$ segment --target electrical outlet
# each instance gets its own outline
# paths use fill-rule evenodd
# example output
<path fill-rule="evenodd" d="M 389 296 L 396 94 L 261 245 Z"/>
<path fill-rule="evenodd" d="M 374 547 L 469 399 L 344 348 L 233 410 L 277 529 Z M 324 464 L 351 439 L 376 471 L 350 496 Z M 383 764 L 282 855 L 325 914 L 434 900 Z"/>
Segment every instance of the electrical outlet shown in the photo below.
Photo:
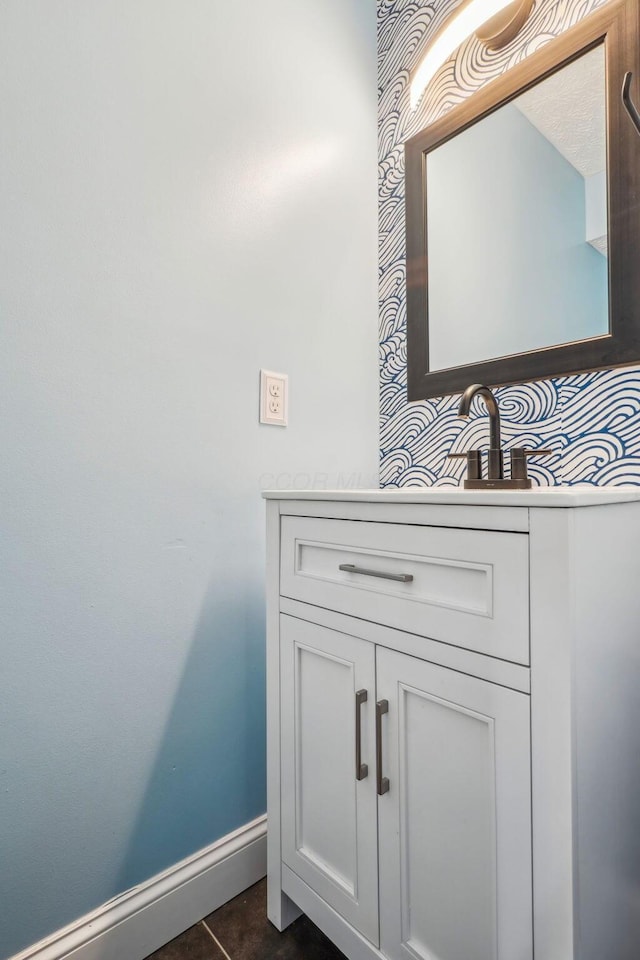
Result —
<path fill-rule="evenodd" d="M 270 371 L 260 370 L 260 422 L 272 425 L 286 426 L 288 413 L 288 375 L 276 373 Z"/>

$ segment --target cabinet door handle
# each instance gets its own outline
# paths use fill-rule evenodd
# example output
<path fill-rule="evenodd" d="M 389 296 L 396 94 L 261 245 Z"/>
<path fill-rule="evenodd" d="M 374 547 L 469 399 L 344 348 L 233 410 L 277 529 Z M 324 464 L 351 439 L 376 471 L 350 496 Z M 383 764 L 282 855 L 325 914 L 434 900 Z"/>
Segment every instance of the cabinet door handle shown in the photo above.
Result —
<path fill-rule="evenodd" d="M 339 564 L 339 570 L 360 575 L 381 578 L 406 583 L 412 582 L 414 578 L 412 574 L 398 574 L 386 572 L 360 567 L 354 564 L 343 563 L 345 564 Z"/>
<path fill-rule="evenodd" d="M 382 775 L 382 716 L 388 712 L 389 708 L 388 700 L 384 699 L 376 702 L 376 769 L 377 793 L 381 796 L 389 791 L 389 779 Z"/>
<path fill-rule="evenodd" d="M 355 697 L 355 759 L 356 781 L 364 780 L 368 774 L 368 764 L 362 763 L 361 754 L 361 705 L 366 702 L 368 698 L 367 689 L 361 689 L 356 692 Z"/>

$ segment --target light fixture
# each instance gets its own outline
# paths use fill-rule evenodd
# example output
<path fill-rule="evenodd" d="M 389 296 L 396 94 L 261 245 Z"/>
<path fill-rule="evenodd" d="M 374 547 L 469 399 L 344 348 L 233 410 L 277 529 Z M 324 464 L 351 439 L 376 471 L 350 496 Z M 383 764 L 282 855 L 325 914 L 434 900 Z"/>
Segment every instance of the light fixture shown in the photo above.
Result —
<path fill-rule="evenodd" d="M 478 38 L 490 49 L 499 49 L 514 38 L 523 26 L 533 7 L 535 0 L 470 0 L 466 0 L 451 19 L 447 22 L 433 40 L 411 82 L 410 94 L 411 108 L 415 109 L 428 85 L 439 69 L 469 35 L 475 32 Z"/>

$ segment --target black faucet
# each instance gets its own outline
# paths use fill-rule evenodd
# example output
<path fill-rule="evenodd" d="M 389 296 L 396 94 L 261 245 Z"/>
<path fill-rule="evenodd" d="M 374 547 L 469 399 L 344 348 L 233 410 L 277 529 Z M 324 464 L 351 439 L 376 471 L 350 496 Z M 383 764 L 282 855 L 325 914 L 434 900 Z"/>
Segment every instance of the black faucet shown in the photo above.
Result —
<path fill-rule="evenodd" d="M 458 410 L 458 417 L 468 418 L 472 401 L 477 394 L 482 397 L 488 410 L 490 421 L 490 444 L 488 454 L 488 480 L 500 480 L 504 478 L 503 457 L 501 446 L 500 425 L 500 415 L 497 400 L 489 388 L 481 384 L 472 384 L 463 393 Z"/>
<path fill-rule="evenodd" d="M 481 384 L 472 384 L 463 393 L 458 410 L 458 416 L 468 418 L 473 398 L 477 395 L 482 397 L 489 413 L 490 423 L 490 444 L 488 452 L 488 474 L 486 479 L 482 477 L 481 450 L 473 449 L 464 452 L 448 454 L 453 458 L 467 458 L 467 478 L 464 482 L 464 487 L 470 489 L 504 488 L 527 489 L 532 485 L 527 473 L 527 458 L 539 455 L 554 455 L 556 451 L 545 449 L 530 450 L 519 447 L 511 448 L 511 476 L 508 480 L 504 478 L 503 452 L 501 447 L 500 416 L 497 400 L 489 388 Z"/>

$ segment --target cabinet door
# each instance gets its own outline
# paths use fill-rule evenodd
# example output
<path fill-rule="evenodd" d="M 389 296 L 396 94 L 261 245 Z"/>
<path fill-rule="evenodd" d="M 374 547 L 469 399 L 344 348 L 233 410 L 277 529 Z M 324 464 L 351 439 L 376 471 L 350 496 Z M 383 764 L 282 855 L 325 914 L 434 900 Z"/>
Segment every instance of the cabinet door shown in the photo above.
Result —
<path fill-rule="evenodd" d="M 281 616 L 282 857 L 289 867 L 369 940 L 378 944 L 377 831 L 374 742 L 375 730 L 375 647 L 366 641 L 288 616 Z M 368 766 L 365 777 L 356 780 L 356 712 L 361 720 L 361 761 Z M 356 705 L 356 692 L 366 690 L 367 700 Z"/>
<path fill-rule="evenodd" d="M 531 824 L 529 698 L 523 694 L 392 651 L 377 648 L 378 699 L 388 699 L 388 712 L 382 716 L 382 765 L 390 790 L 379 798 L 380 887 L 380 926 L 382 951 L 394 960 L 532 960 Z"/>

